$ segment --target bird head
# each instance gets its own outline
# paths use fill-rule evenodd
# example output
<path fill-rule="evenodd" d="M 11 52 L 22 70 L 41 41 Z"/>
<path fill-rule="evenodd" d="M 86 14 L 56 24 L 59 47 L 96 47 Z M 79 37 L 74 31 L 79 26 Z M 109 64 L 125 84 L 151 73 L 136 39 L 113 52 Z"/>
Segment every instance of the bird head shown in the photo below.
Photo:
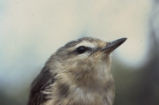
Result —
<path fill-rule="evenodd" d="M 68 83 L 69 81 L 71 85 L 73 83 L 81 86 L 91 86 L 93 80 L 94 83 L 96 81 L 97 83 L 106 82 L 103 80 L 107 80 L 108 77 L 109 79 L 111 62 L 110 55 L 111 53 L 126 40 L 126 38 L 122 38 L 111 42 L 106 42 L 99 39 L 87 37 L 85 37 L 68 43 L 64 46 L 59 49 L 51 58 L 53 58 L 48 62 L 52 63 L 52 59 L 54 64 L 50 64 L 54 66 L 58 78 L 60 78 L 66 81 Z"/>

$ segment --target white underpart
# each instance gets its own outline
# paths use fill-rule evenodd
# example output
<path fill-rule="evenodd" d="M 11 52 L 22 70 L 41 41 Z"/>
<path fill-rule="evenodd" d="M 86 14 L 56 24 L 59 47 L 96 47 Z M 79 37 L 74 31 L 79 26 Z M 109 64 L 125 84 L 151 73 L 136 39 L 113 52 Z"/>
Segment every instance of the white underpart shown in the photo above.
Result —
<path fill-rule="evenodd" d="M 92 93 L 87 91 L 87 92 L 80 88 L 76 88 L 74 92 L 74 96 L 77 96 L 73 98 L 75 98 L 75 100 L 80 101 L 78 100 L 85 102 L 91 102 L 95 100 L 95 99 Z"/>
<path fill-rule="evenodd" d="M 98 70 L 97 74 L 96 74 L 98 79 L 100 80 L 98 81 L 102 81 L 105 80 L 106 75 L 110 75 L 106 72 L 111 71 L 108 69 L 110 69 L 107 64 L 104 64 L 104 62 L 100 62 L 102 63 L 96 66 L 98 67 L 96 69 Z"/>

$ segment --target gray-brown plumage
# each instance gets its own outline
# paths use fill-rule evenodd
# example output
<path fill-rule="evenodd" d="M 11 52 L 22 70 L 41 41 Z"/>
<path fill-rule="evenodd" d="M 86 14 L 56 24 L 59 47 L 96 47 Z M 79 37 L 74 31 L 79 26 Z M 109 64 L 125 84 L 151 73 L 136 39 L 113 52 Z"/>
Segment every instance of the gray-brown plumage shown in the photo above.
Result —
<path fill-rule="evenodd" d="M 111 64 L 110 53 L 116 48 L 123 43 L 126 39 L 127 38 L 122 38 L 111 43 L 106 42 L 95 38 L 86 37 L 78 40 L 67 43 L 66 45 L 62 47 L 54 53 L 46 63 L 41 72 L 33 82 L 31 86 L 30 96 L 29 98 L 28 105 L 112 105 L 114 96 L 114 85 L 113 80 L 110 69 Z"/>

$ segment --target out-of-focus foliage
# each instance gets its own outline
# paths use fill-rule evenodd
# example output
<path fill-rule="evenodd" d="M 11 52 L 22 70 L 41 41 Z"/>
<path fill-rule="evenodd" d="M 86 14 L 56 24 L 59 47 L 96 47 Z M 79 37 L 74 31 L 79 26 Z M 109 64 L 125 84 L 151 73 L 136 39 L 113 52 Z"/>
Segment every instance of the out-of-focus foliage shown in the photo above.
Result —
<path fill-rule="evenodd" d="M 113 70 L 116 82 L 116 92 L 117 90 L 116 96 L 115 105 L 159 105 L 159 47 L 158 49 L 159 43 L 159 32 L 158 30 L 159 26 L 158 22 L 159 16 L 158 17 L 159 10 L 158 8 L 159 4 L 159 0 L 155 0 L 154 3 L 151 14 L 149 22 L 149 49 L 147 57 L 146 55 L 146 60 L 145 64 L 141 67 L 136 69 L 134 68 L 129 68 L 125 67 L 125 65 L 118 63 L 121 61 L 116 61 L 115 64 L 116 65 Z"/>
<path fill-rule="evenodd" d="M 10 95 L 10 94 L 6 92 L 5 88 L 5 84 L 3 87 L 3 84 L 1 84 L 0 89 L 0 105 L 26 105 L 28 96 L 28 91 L 30 90 L 26 87 L 23 88 L 22 91 L 20 91 L 13 95 Z M 13 90 L 14 92 L 14 89 Z"/>

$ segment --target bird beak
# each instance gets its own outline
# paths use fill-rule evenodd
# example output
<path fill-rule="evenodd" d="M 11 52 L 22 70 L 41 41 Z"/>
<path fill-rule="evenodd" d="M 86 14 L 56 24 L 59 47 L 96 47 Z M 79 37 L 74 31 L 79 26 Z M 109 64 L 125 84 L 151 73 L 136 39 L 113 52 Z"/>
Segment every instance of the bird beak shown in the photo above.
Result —
<path fill-rule="evenodd" d="M 110 42 L 109 41 L 103 49 L 104 52 L 107 53 L 111 53 L 113 51 L 123 43 L 125 42 L 127 38 L 121 38 L 114 41 Z"/>

